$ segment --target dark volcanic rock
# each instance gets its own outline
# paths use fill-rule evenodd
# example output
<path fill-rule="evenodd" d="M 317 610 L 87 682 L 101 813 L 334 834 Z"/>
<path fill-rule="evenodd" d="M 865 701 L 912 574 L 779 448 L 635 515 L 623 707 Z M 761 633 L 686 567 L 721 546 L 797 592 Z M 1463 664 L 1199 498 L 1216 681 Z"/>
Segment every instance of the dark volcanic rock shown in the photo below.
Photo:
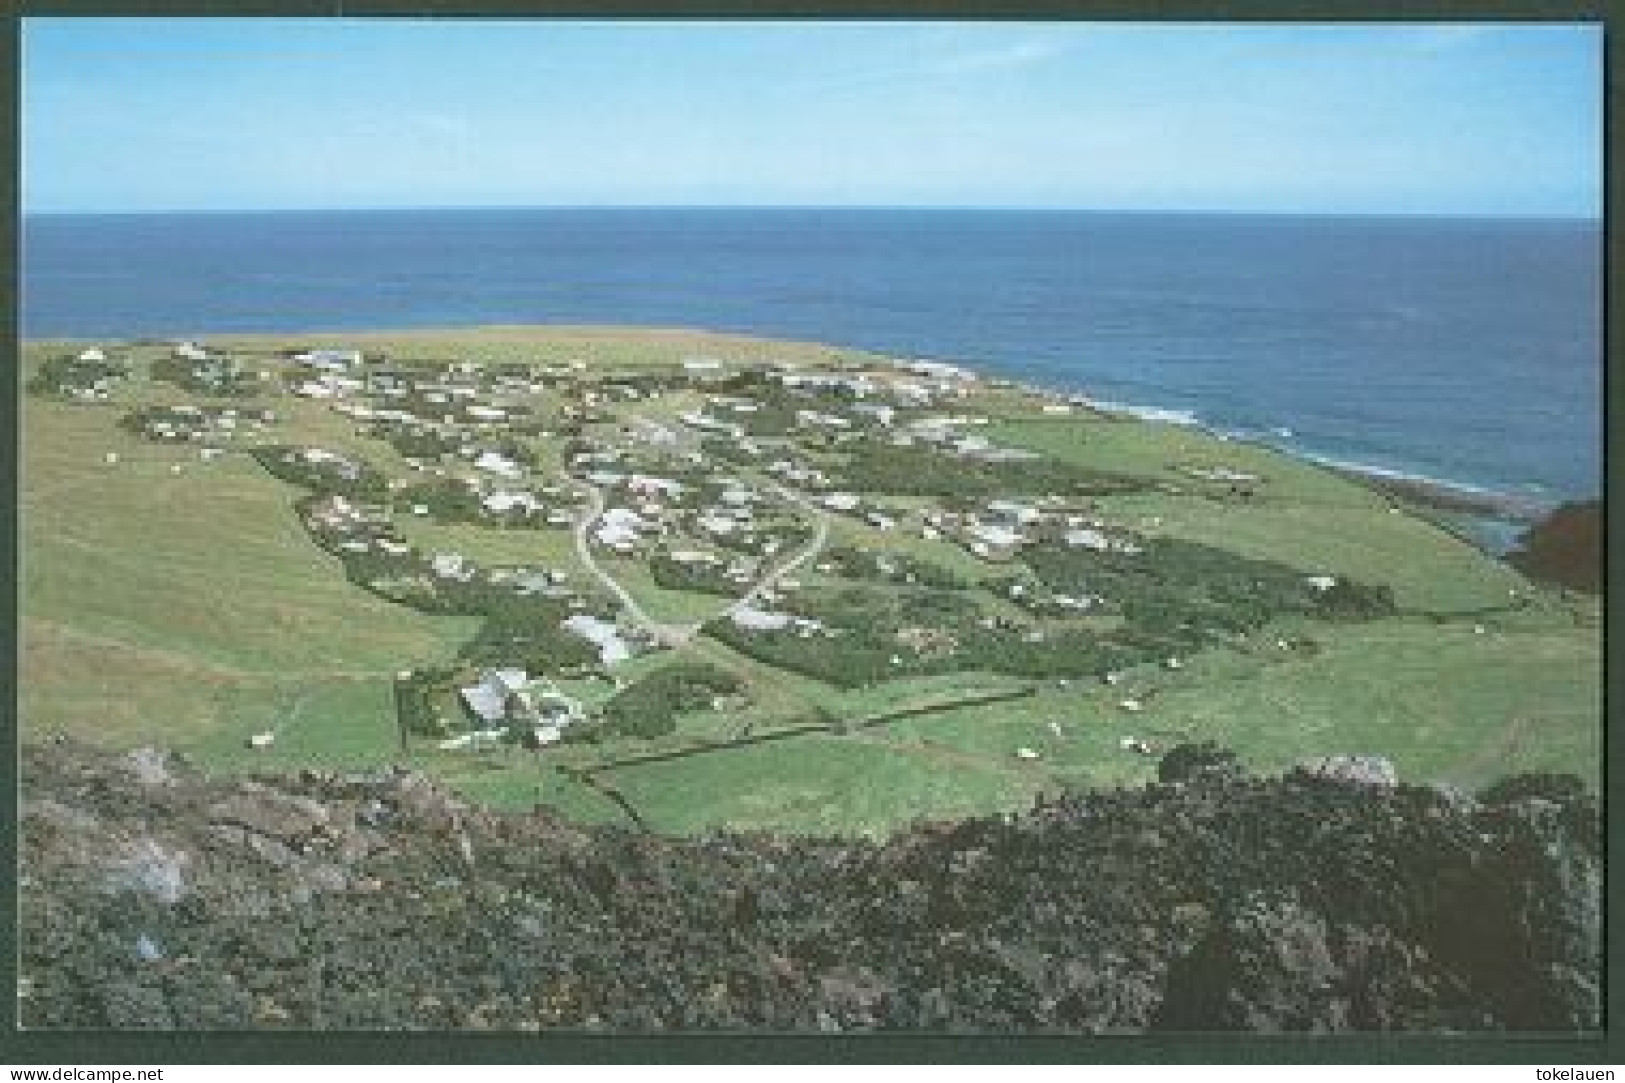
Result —
<path fill-rule="evenodd" d="M 1261 894 L 1247 897 L 1227 918 L 1214 926 L 1193 951 L 1172 967 L 1157 1021 L 1158 1028 L 1180 1030 L 1335 1031 L 1348 1029 L 1351 1021 L 1348 997 L 1342 988 L 1343 969 L 1334 958 L 1325 918 L 1289 896 Z"/>
<path fill-rule="evenodd" d="M 567 824 L 543 812 L 505 817 L 463 804 L 424 778 L 402 772 L 213 780 L 165 762 L 165 780 L 91 748 L 68 743 L 24 749 L 20 950 L 23 1022 L 30 1027 L 622 1029 L 847 1031 L 881 1029 L 1101 1033 L 1147 1030 L 1590 1030 L 1599 1026 L 1600 852 L 1595 800 L 1564 777 L 1526 776 L 1471 799 L 1425 787 L 1296 774 L 1274 779 L 1246 778 L 1222 750 L 1197 747 L 1171 765 L 1167 784 L 1046 799 L 1026 813 L 920 826 L 883 843 L 723 834 L 684 840 Z"/>
<path fill-rule="evenodd" d="M 1563 504 L 1528 531 L 1520 540 L 1519 547 L 1505 557 L 1509 563 L 1531 577 L 1592 593 L 1599 593 L 1602 588 L 1604 530 L 1602 505 L 1598 500 Z"/>

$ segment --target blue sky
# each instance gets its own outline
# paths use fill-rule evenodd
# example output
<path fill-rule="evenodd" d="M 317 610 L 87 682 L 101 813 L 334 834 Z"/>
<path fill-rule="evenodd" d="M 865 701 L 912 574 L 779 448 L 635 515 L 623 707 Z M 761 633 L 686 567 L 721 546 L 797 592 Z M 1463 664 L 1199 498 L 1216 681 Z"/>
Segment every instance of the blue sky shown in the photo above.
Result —
<path fill-rule="evenodd" d="M 1312 212 L 1597 215 L 1601 199 L 1601 29 L 1582 25 L 1301 25 L 898 22 L 570 22 L 59 18 L 23 23 L 22 199 L 25 211 L 531 205 L 840 205 L 1054 207 Z"/>

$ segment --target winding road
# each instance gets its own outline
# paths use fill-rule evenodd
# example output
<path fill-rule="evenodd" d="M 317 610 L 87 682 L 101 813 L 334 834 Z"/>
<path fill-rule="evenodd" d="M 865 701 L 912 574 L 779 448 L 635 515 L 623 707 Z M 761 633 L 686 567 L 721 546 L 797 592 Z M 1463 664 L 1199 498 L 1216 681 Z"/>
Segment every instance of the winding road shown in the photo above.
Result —
<path fill-rule="evenodd" d="M 799 493 L 783 485 L 776 485 L 773 490 L 780 496 L 807 512 L 814 518 L 816 525 L 814 537 L 796 554 L 758 581 L 746 594 L 726 608 L 723 612 L 730 613 L 741 607 L 753 604 L 767 591 L 774 588 L 792 573 L 817 556 L 827 544 L 830 530 L 830 517 Z"/>
<path fill-rule="evenodd" d="M 576 553 L 583 565 L 624 607 L 635 623 L 656 641 L 671 648 L 682 646 L 698 634 L 704 622 L 681 624 L 655 621 L 632 594 L 597 562 L 590 545 L 590 532 L 605 512 L 605 497 L 601 488 L 583 483 L 590 505 L 587 511 L 576 523 L 573 531 Z M 799 493 L 781 485 L 773 488 L 777 494 L 811 514 L 817 523 L 814 537 L 788 560 L 768 572 L 740 598 L 728 604 L 718 615 L 730 614 L 743 606 L 750 605 L 792 573 L 817 556 L 829 540 L 829 516 Z"/>
<path fill-rule="evenodd" d="M 604 587 L 618 599 L 636 624 L 658 642 L 668 646 L 678 646 L 690 639 L 699 629 L 699 624 L 668 624 L 655 621 L 625 587 L 599 565 L 591 550 L 589 535 L 592 528 L 605 512 L 604 492 L 596 486 L 584 485 L 591 506 L 574 527 L 575 550 L 581 562 Z"/>

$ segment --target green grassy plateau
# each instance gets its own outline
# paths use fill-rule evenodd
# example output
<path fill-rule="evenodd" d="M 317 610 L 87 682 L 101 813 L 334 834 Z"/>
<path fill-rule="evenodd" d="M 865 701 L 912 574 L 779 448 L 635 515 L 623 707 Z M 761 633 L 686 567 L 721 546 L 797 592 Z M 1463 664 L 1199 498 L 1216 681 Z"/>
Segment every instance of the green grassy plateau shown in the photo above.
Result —
<path fill-rule="evenodd" d="M 275 426 L 207 462 L 194 445 L 150 443 L 117 425 L 137 406 L 223 403 L 149 378 L 169 346 L 103 344 L 134 372 L 102 402 L 23 395 L 21 406 L 20 710 L 25 741 L 63 732 L 113 748 L 164 744 L 222 771 L 411 763 L 490 803 L 519 809 L 543 800 L 580 819 L 626 822 L 628 805 L 651 828 L 688 833 L 720 826 L 881 835 L 906 823 L 1019 807 L 1039 793 L 1152 778 L 1157 759 L 1121 747 L 1129 735 L 1166 747 L 1184 740 L 1218 740 L 1258 770 L 1280 770 L 1307 756 L 1362 752 L 1390 757 L 1402 776 L 1474 787 L 1515 770 L 1564 770 L 1597 782 L 1601 740 L 1599 603 L 1537 585 L 1379 491 L 1266 449 L 1221 441 L 1196 430 L 1089 413 L 1043 413 L 1039 398 L 1018 390 L 975 390 L 953 410 L 992 418 L 979 435 L 1068 464 L 1143 481 L 1138 490 L 1097 496 L 1091 512 L 1144 539 L 1173 538 L 1391 590 L 1395 613 L 1368 621 L 1330 623 L 1295 614 L 1196 652 L 1173 668 L 1148 663 L 1126 670 L 1116 685 L 970 672 L 912 675 L 850 690 L 764 663 L 705 634 L 614 668 L 627 682 L 677 661 L 707 663 L 737 677 L 745 692 L 726 706 L 685 711 L 671 734 L 545 748 L 441 751 L 433 741 L 400 737 L 390 685 L 396 671 L 449 660 L 481 624 L 477 617 L 424 615 L 346 582 L 340 561 L 313 544 L 293 508 L 299 494 L 239 451 L 256 443 L 317 445 L 363 456 L 391 479 L 407 477 L 402 456 L 320 402 L 270 391 L 249 401 L 275 409 Z M 880 370 L 888 363 L 857 351 L 699 332 L 600 328 L 504 327 L 437 332 L 214 337 L 208 343 L 253 366 L 279 370 L 284 347 L 356 346 L 392 360 L 579 367 L 575 393 L 611 373 L 676 371 L 685 358 L 794 363 L 804 369 Z M 488 565 L 533 561 L 588 581 L 570 529 L 503 530 L 397 516 L 401 536 L 424 551 L 457 551 Z M 962 594 L 992 617 L 1021 613 L 989 588 L 1015 567 L 979 560 L 957 545 L 830 515 L 828 544 L 919 557 L 965 578 Z M 654 621 L 693 625 L 722 613 L 727 597 L 659 587 L 639 560 L 603 561 Z M 685 390 L 660 401 L 615 403 L 585 433 L 609 441 L 637 418 L 665 424 L 703 400 Z M 1199 474 L 1217 467 L 1258 476 L 1256 492 L 1241 500 Z M 25 343 L 22 382 L 47 361 L 88 344 Z M 908 716 L 909 709 L 1007 691 L 1023 697 Z M 809 590 L 849 586 L 809 564 L 797 572 Z M 879 498 L 903 515 L 921 513 L 927 501 L 907 494 Z M 556 464 L 564 442 L 550 433 L 533 444 L 541 461 Z M 808 732 L 712 751 L 708 744 L 804 729 Z M 583 680 L 566 689 L 591 705 L 610 691 Z M 273 729 L 273 748 L 248 749 L 246 736 Z M 550 388 L 535 399 L 552 417 L 563 393 Z"/>

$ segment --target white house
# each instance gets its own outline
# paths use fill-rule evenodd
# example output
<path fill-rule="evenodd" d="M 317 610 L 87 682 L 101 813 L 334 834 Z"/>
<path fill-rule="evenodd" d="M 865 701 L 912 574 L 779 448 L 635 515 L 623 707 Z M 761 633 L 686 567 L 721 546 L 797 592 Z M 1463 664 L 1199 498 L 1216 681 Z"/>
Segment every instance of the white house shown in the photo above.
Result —
<path fill-rule="evenodd" d="M 517 479 L 523 476 L 524 470 L 520 464 L 493 450 L 484 450 L 476 458 L 473 465 L 480 470 L 510 479 Z"/>
<path fill-rule="evenodd" d="M 460 698 L 470 711 L 487 724 L 498 724 L 506 719 L 510 697 L 522 693 L 531 681 L 525 670 L 518 668 L 501 668 L 482 671 L 478 683 L 458 689 Z"/>
<path fill-rule="evenodd" d="M 713 512 L 708 512 L 697 519 L 696 524 L 700 529 L 712 534 L 729 534 L 737 530 L 739 525 L 736 520 Z"/>
<path fill-rule="evenodd" d="M 1023 535 L 1013 528 L 999 524 L 991 524 L 978 522 L 969 527 L 968 532 L 972 538 L 991 548 L 998 549 L 1014 548 L 1024 540 Z"/>
<path fill-rule="evenodd" d="M 600 544 L 613 548 L 625 548 L 635 543 L 643 530 L 647 529 L 648 524 L 635 512 L 627 508 L 617 507 L 610 509 L 604 513 L 594 533 L 595 538 Z"/>
<path fill-rule="evenodd" d="M 436 575 L 442 578 L 469 581 L 476 573 L 476 569 L 459 553 L 436 553 L 431 560 L 431 568 Z"/>
<path fill-rule="evenodd" d="M 861 504 L 861 498 L 856 494 L 844 491 L 826 494 L 821 498 L 820 503 L 827 508 L 837 511 L 848 512 L 855 510 Z"/>
<path fill-rule="evenodd" d="M 947 381 L 965 381 L 974 379 L 974 374 L 968 370 L 946 363 L 918 360 L 907 363 L 904 367 L 916 375 Z"/>
<path fill-rule="evenodd" d="M 543 506 L 532 493 L 521 491 L 496 490 L 481 498 L 481 504 L 484 509 L 495 514 L 504 514 L 519 509 L 529 513 L 540 511 Z"/>
<path fill-rule="evenodd" d="M 755 631 L 776 631 L 789 626 L 793 619 L 790 614 L 765 610 L 749 605 L 737 605 L 729 611 L 730 618 L 736 626 Z"/>
<path fill-rule="evenodd" d="M 340 369 L 352 367 L 362 362 L 362 351 L 355 349 L 315 349 L 296 355 L 295 360 L 314 367 L 329 369 Z"/>
<path fill-rule="evenodd" d="M 988 511 L 996 516 L 1014 521 L 1023 524 L 1029 524 L 1042 518 L 1042 513 L 1037 509 L 1015 501 L 1005 500 L 994 500 L 987 504 Z"/>
<path fill-rule="evenodd" d="M 626 479 L 626 485 L 628 489 L 641 495 L 652 496 L 674 496 L 680 494 L 683 488 L 682 484 L 672 479 L 634 474 Z"/>
<path fill-rule="evenodd" d="M 631 648 L 614 624 L 588 614 L 576 614 L 561 622 L 561 627 L 595 644 L 599 649 L 601 662 L 606 665 L 613 665 L 631 657 Z"/>

